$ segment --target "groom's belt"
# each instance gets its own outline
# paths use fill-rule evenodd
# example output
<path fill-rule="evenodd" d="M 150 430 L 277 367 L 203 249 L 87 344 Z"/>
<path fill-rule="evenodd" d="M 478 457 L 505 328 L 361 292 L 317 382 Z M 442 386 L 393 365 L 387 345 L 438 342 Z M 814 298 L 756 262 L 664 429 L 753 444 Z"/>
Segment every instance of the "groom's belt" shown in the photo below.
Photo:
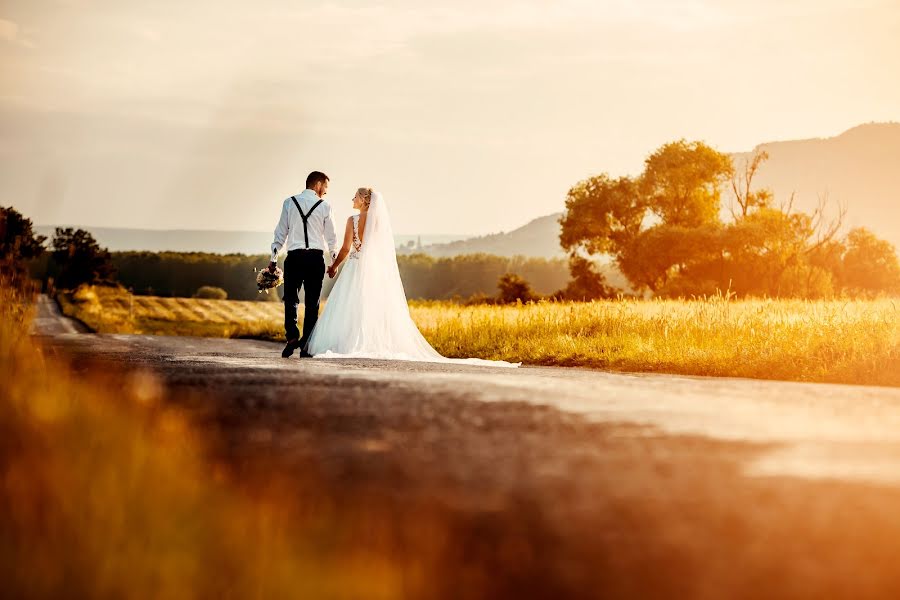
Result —
<path fill-rule="evenodd" d="M 293 249 L 288 251 L 288 254 L 311 254 L 311 253 L 324 255 L 324 251 L 321 249 L 316 249 L 299 248 Z"/>

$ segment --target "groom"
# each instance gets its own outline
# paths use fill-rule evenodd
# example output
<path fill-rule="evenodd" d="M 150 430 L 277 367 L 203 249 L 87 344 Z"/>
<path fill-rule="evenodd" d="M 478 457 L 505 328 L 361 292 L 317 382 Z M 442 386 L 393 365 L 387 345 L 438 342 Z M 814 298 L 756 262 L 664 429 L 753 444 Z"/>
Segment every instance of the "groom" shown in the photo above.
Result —
<path fill-rule="evenodd" d="M 337 244 L 331 207 L 323 198 L 327 192 L 329 178 L 323 173 L 314 170 L 306 179 L 306 189 L 300 194 L 284 200 L 279 221 L 275 229 L 269 270 L 274 271 L 279 253 L 286 246 L 288 250 L 284 265 L 284 298 L 286 345 L 281 355 L 286 358 L 290 357 L 297 348 L 301 348 L 301 357 L 309 356 L 304 349 L 318 317 L 320 296 L 325 272 L 324 251 L 330 249 L 332 261 L 335 257 Z M 297 310 L 299 303 L 299 290 L 302 285 L 305 291 L 305 309 L 302 338 L 297 325 Z"/>

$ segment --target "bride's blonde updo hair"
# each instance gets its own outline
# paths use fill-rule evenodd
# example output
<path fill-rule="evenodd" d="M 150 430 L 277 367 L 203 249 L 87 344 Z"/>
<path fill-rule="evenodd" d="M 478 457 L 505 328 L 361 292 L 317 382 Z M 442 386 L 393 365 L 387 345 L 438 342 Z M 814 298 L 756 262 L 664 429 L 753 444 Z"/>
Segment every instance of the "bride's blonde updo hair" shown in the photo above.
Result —
<path fill-rule="evenodd" d="M 370 205 L 373 191 L 372 188 L 367 188 L 363 187 L 358 189 L 357 194 L 363 199 L 365 208 L 368 209 Z"/>

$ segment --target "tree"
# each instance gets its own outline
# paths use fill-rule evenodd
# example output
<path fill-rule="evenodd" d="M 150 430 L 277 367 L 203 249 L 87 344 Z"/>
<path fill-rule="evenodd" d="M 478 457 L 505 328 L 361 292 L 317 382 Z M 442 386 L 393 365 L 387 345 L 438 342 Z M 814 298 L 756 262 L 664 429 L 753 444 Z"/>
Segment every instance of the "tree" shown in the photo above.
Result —
<path fill-rule="evenodd" d="M 0 272 L 21 275 L 25 269 L 25 262 L 38 257 L 43 253 L 46 236 L 35 236 L 31 220 L 26 218 L 12 207 L 0 207 Z"/>
<path fill-rule="evenodd" d="M 664 295 L 684 295 L 685 290 L 690 290 L 694 279 L 708 280 L 710 276 L 705 266 L 715 262 L 721 257 L 722 226 L 715 222 L 696 227 L 688 227 L 663 223 L 646 229 L 625 249 L 618 262 L 621 270 L 637 289 L 646 289 Z M 705 283 L 703 293 L 711 287 Z M 716 284 L 711 284 L 713 292 Z"/>
<path fill-rule="evenodd" d="M 566 210 L 560 220 L 561 228 L 560 240 L 562 247 L 571 254 L 580 250 L 590 254 L 606 253 L 617 256 L 629 241 L 639 234 L 647 209 L 636 182 L 629 177 L 611 178 L 606 173 L 580 182 L 569 190 L 566 200 Z"/>
<path fill-rule="evenodd" d="M 570 275 L 584 277 L 590 255 L 605 254 L 611 256 L 636 291 L 647 290 L 664 297 L 714 293 L 728 289 L 739 295 L 800 295 L 812 298 L 833 294 L 838 271 L 844 270 L 841 248 L 834 249 L 835 239 L 847 210 L 842 205 L 834 219 L 826 217 L 827 195 L 820 197 L 818 207 L 809 214 L 793 211 L 793 198 L 775 208 L 771 191 L 753 189 L 753 181 L 769 154 L 758 150 L 736 171 L 730 157 L 701 142 L 679 141 L 663 145 L 646 159 L 644 172 L 636 179 L 603 175 L 577 183 L 568 193 L 560 238 L 562 246 L 570 255 Z M 733 221 L 723 224 L 720 217 L 721 190 L 729 179 L 734 196 L 730 207 Z"/>
<path fill-rule="evenodd" d="M 641 178 L 641 189 L 649 207 L 665 224 L 692 227 L 719 221 L 721 185 L 733 174 L 733 166 L 729 156 L 719 152 L 702 142 L 697 141 L 689 143 L 683 140 L 663 145 L 646 159 L 644 172 Z"/>
<path fill-rule="evenodd" d="M 776 209 L 766 208 L 755 211 L 727 228 L 723 242 L 724 250 L 728 259 L 726 272 L 732 283 L 732 288 L 738 295 L 780 295 L 779 285 L 782 273 L 789 267 L 798 263 L 806 245 L 805 241 L 809 223 L 807 215 L 798 214 L 793 216 Z"/>
<path fill-rule="evenodd" d="M 769 155 L 766 151 L 756 149 L 751 158 L 745 160 L 741 170 L 733 169 L 731 176 L 731 186 L 734 196 L 729 209 L 732 216 L 735 221 L 747 216 L 752 209 L 757 208 L 770 207 L 773 197 L 772 193 L 769 189 L 752 190 L 752 182 L 762 163 L 768 159 Z M 734 206 L 735 201 L 738 206 L 737 210 Z"/>
<path fill-rule="evenodd" d="M 598 271 L 594 262 L 579 256 L 571 256 L 569 262 L 569 268 L 571 279 L 565 288 L 554 294 L 554 298 L 578 301 L 585 301 L 611 297 L 615 294 L 615 290 L 607 285 L 604 275 Z"/>
<path fill-rule="evenodd" d="M 655 292 L 670 284 L 673 277 L 682 279 L 689 266 L 720 255 L 709 246 L 709 238 L 720 236 L 719 216 L 720 188 L 733 169 L 729 156 L 718 152 L 702 142 L 687 142 L 683 140 L 664 145 L 646 159 L 644 173 L 637 179 L 622 177 L 614 179 L 605 174 L 579 182 L 568 192 L 565 213 L 561 220 L 561 246 L 574 258 L 584 259 L 586 255 L 606 254 L 611 255 L 636 290 L 647 289 Z M 575 277 L 574 267 L 582 269 L 584 264 L 572 259 L 569 272 Z M 655 215 L 658 220 L 654 225 L 650 215 Z"/>
<path fill-rule="evenodd" d="M 623 254 L 640 231 L 647 210 L 636 181 L 629 177 L 611 178 L 606 173 L 580 182 L 569 190 L 566 201 L 566 211 L 560 220 L 561 228 L 560 240 L 562 247 L 569 252 L 569 269 L 571 280 L 565 289 L 560 291 L 560 295 L 570 299 L 585 300 L 611 296 L 615 292 L 606 285 L 605 278 L 597 271 L 593 262 L 584 255 L 608 254 L 620 263 Z"/>
<path fill-rule="evenodd" d="M 498 284 L 499 292 L 498 297 L 498 301 L 502 303 L 515 303 L 519 301 L 524 302 L 535 300 L 536 296 L 533 292 L 529 283 L 521 277 L 512 273 L 507 273 L 500 277 Z"/>
<path fill-rule="evenodd" d="M 878 238 L 870 231 L 864 228 L 854 228 L 848 234 L 846 240 L 846 251 L 844 255 L 841 282 L 846 291 L 853 293 L 872 296 L 881 293 L 893 293 L 900 292 L 900 264 L 894 246 L 888 242 Z"/>
<path fill-rule="evenodd" d="M 810 299 L 833 297 L 835 291 L 834 274 L 826 269 L 806 261 L 798 261 L 788 267 L 781 273 L 778 288 L 778 295 L 784 297 L 800 297 Z"/>
<path fill-rule="evenodd" d="M 83 283 L 92 283 L 110 280 L 115 273 L 110 254 L 105 248 L 101 248 L 90 233 L 81 229 L 63 228 L 56 228 L 51 244 L 52 252 L 50 271 L 57 286 L 66 289 L 72 289 Z"/>

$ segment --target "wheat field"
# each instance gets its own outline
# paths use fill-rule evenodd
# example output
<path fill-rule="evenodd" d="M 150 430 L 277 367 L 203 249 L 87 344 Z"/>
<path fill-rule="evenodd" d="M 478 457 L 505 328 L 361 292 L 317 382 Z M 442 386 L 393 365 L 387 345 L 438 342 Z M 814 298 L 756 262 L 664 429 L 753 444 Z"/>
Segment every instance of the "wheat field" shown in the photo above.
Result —
<path fill-rule="evenodd" d="M 895 300 L 740 300 L 717 297 L 699 300 L 615 300 L 584 303 L 544 303 L 498 306 L 465 306 L 448 302 L 411 302 L 411 315 L 429 342 L 445 356 L 510 360 L 535 365 L 601 368 L 615 370 L 897 386 L 900 382 L 900 303 Z M 84 288 L 60 298 L 65 312 L 101 332 L 283 339 L 281 303 L 132 296 L 119 288 Z"/>
<path fill-rule="evenodd" d="M 73 292 L 62 293 L 58 296 L 63 312 L 82 321 L 93 330 L 102 333 L 129 333 L 155 335 L 176 335 L 210 337 L 252 337 L 266 339 L 283 339 L 283 305 L 279 302 L 264 302 L 145 296 L 133 295 L 122 289 L 113 287 L 92 286 L 80 288 Z"/>
<path fill-rule="evenodd" d="M 412 312 L 425 337 L 442 353 L 449 356 L 474 356 L 491 359 L 520 360 L 528 364 L 589 367 L 638 372 L 649 372 L 900 386 L 900 307 L 892 300 L 862 301 L 736 300 L 712 298 L 704 300 L 622 300 L 585 303 L 554 303 L 513 306 L 450 307 L 441 303 L 416 305 Z"/>

